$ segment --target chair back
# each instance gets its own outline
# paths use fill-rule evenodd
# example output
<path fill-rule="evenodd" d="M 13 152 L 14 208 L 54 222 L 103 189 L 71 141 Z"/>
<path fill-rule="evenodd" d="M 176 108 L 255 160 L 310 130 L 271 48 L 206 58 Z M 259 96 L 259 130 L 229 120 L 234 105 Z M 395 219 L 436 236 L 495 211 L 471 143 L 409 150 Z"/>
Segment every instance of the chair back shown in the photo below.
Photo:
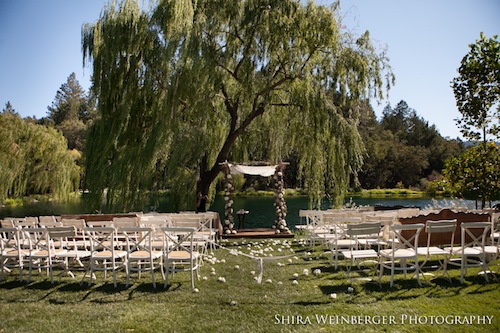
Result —
<path fill-rule="evenodd" d="M 192 254 L 193 250 L 193 236 L 196 231 L 196 228 L 184 227 L 162 227 L 161 230 L 163 231 L 164 241 L 164 247 L 165 253 L 168 257 L 168 254 L 174 251 L 184 251 L 188 252 Z"/>
<path fill-rule="evenodd" d="M 426 222 L 425 231 L 427 234 L 427 247 L 429 248 L 432 243 L 431 239 L 433 234 L 439 233 L 441 234 L 446 233 L 450 233 L 450 241 L 449 243 L 452 248 L 453 246 L 455 237 L 455 233 L 457 224 L 457 219 L 450 220 L 429 220 Z"/>
<path fill-rule="evenodd" d="M 3 228 L 0 228 L 0 255 L 4 254 L 4 251 L 17 249 L 18 248 L 19 240 L 19 230 L 20 229 L 12 227 L 6 228 L 1 227 Z"/>
<path fill-rule="evenodd" d="M 418 223 L 416 224 L 395 224 L 390 226 L 392 237 L 392 245 L 393 253 L 400 249 L 411 249 L 416 251 L 418 247 L 418 243 L 420 232 L 424 229 L 425 225 L 422 223 Z"/>
<path fill-rule="evenodd" d="M 462 249 L 469 247 L 480 247 L 484 252 L 484 247 L 487 241 L 488 237 L 488 233 L 491 227 L 491 222 L 466 222 L 461 224 L 461 239 Z"/>
<path fill-rule="evenodd" d="M 97 251 L 109 251 L 114 257 L 115 249 L 115 239 L 116 233 L 115 228 L 109 227 L 86 227 L 84 229 L 90 241 L 91 254 Z"/>
<path fill-rule="evenodd" d="M 74 242 L 75 238 L 77 234 L 76 228 L 73 226 L 63 226 L 59 227 L 53 227 L 47 229 L 48 236 L 48 240 L 50 244 L 53 248 L 58 248 L 60 249 L 67 248 L 70 242 Z"/>
<path fill-rule="evenodd" d="M 151 257 L 152 249 L 152 234 L 153 230 L 148 227 L 125 227 L 120 229 L 125 238 L 127 250 L 129 254 L 133 252 L 144 251 L 148 252 Z"/>

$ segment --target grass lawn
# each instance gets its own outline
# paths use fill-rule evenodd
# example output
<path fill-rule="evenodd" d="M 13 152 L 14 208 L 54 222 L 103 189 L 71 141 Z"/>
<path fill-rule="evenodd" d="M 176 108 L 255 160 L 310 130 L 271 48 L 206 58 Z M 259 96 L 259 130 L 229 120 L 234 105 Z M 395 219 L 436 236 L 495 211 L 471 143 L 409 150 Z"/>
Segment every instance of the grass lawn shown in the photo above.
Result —
<path fill-rule="evenodd" d="M 200 280 L 196 282 L 197 292 L 191 291 L 189 273 L 178 273 L 168 281 L 172 284 L 167 289 L 163 289 L 161 274 L 157 272 L 158 289 L 153 289 L 149 273 L 139 278 L 133 275 L 131 287 L 125 288 L 125 273 L 119 272 L 119 286 L 115 290 L 110 274 L 106 279 L 98 272 L 96 283 L 88 287 L 86 278 L 81 286 L 83 272 L 77 272 L 75 280 L 63 275 L 56 277 L 54 286 L 45 275 L 35 277 L 30 284 L 18 282 L 16 271 L 5 275 L 5 280 L 0 282 L 0 332 L 228 332 L 470 332 L 500 332 L 500 284 L 496 281 L 485 282 L 483 276 L 477 276 L 478 270 L 470 269 L 462 286 L 459 282 L 459 269 L 450 269 L 452 281 L 442 278 L 432 280 L 428 277 L 423 286 L 419 287 L 414 277 L 397 275 L 394 288 L 389 289 L 389 275 L 384 275 L 381 288 L 376 284 L 349 280 L 344 262 L 335 273 L 325 250 L 317 246 L 315 252 L 309 252 L 299 239 L 291 240 L 246 240 L 223 242 L 224 249 L 217 249 L 201 268 Z M 256 280 L 259 273 L 257 261 L 240 253 L 263 256 L 264 272 L 261 285 Z M 498 269 L 498 259 L 491 267 Z"/>

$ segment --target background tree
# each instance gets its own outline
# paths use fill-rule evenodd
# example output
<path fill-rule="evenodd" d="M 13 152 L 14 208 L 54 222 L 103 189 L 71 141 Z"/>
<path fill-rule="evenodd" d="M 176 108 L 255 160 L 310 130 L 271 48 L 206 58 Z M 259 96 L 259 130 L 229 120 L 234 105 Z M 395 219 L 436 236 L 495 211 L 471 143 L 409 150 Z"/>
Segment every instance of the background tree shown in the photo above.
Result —
<path fill-rule="evenodd" d="M 31 121 L 22 119 L 7 106 L 0 115 L 0 157 L 0 200 L 10 197 L 19 197 L 34 194 L 48 194 L 60 198 L 77 189 L 79 176 L 78 168 L 68 151 L 66 141 L 61 133 L 52 128 L 36 124 Z"/>
<path fill-rule="evenodd" d="M 336 105 L 349 99 L 366 98 L 373 94 L 381 98 L 383 87 L 391 85 L 393 78 L 383 53 L 378 54 L 370 42 L 368 33 L 356 38 L 340 28 L 335 11 L 338 7 L 330 8 L 290 0 L 234 1 L 161 1 L 148 12 L 142 11 L 137 1 L 124 0 L 118 6 L 108 5 L 96 23 L 83 26 L 84 60 L 91 60 L 93 65 L 92 88 L 98 98 L 99 119 L 90 130 L 87 145 L 87 185 L 98 204 L 105 188 L 109 189 L 107 203 L 121 209 L 129 209 L 138 199 L 138 193 L 153 186 L 155 169 L 164 164 L 173 194 L 185 193 L 191 198 L 178 201 L 193 207 L 196 191 L 209 195 L 224 160 L 242 161 L 258 158 L 276 162 L 295 153 L 299 156 L 298 173 L 311 196 L 319 199 L 326 191 L 339 199 L 344 193 L 352 175 L 356 175 L 362 164 L 363 145 L 356 127 L 357 119 L 346 117 Z"/>
<path fill-rule="evenodd" d="M 54 100 L 48 108 L 48 123 L 53 125 L 56 129 L 60 130 L 68 141 L 68 145 L 69 149 L 76 149 L 83 152 L 86 132 L 89 123 L 95 116 L 95 110 L 91 98 L 85 92 L 76 78 L 75 73 L 71 73 L 66 83 L 62 84 L 57 92 Z"/>
<path fill-rule="evenodd" d="M 481 208 L 485 208 L 486 202 L 500 199 L 500 151 L 495 143 L 491 142 L 483 146 L 483 144 L 470 148 L 460 156 L 449 159 L 446 164 L 444 175 L 454 195 L 481 201 Z"/>
<path fill-rule="evenodd" d="M 460 143 L 455 140 L 449 140 L 442 137 L 434 126 L 429 126 L 428 122 L 418 116 L 416 111 L 408 106 L 405 101 L 400 101 L 394 109 L 389 104 L 384 108 L 380 122 L 377 121 L 372 109 L 365 108 L 362 120 L 359 125 L 359 129 L 367 148 L 367 156 L 360 177 L 361 188 L 392 188 L 397 186 L 412 187 L 419 187 L 425 190 L 428 180 L 434 180 L 441 173 L 446 158 L 457 155 L 461 150 Z"/>
<path fill-rule="evenodd" d="M 481 141 L 486 142 L 495 138 L 499 139 L 500 129 L 500 45 L 497 34 L 488 40 L 481 32 L 480 37 L 475 43 L 469 45 L 470 49 L 469 53 L 465 55 L 458 70 L 459 74 L 452 82 L 452 87 L 455 95 L 457 107 L 461 114 L 461 118 L 456 120 L 463 136 L 473 141 Z M 487 136 L 491 136 L 489 140 Z"/>
<path fill-rule="evenodd" d="M 445 175 L 455 193 L 481 200 L 483 209 L 487 200 L 495 200 L 499 198 L 499 179 L 500 175 L 499 160 L 499 151 L 495 144 L 489 141 L 499 137 L 500 83 L 500 44 L 497 40 L 497 36 L 487 39 L 481 32 L 480 39 L 474 44 L 469 45 L 470 51 L 462 60 L 458 70 L 459 76 L 453 80 L 452 85 L 461 119 L 457 119 L 457 123 L 463 135 L 477 144 L 481 140 L 479 144 L 469 149 L 459 157 L 452 159 L 447 163 Z"/>

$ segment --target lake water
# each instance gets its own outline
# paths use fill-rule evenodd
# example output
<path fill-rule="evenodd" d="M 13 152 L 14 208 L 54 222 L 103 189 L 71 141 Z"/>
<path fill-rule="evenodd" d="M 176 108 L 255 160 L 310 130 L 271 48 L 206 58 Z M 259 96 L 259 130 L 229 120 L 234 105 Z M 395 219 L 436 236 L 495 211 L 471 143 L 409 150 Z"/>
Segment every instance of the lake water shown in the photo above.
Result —
<path fill-rule="evenodd" d="M 54 202 L 44 203 L 40 202 L 18 207 L 10 207 L 8 206 L 0 208 L 0 218 L 8 216 L 16 217 L 50 215 L 93 213 L 86 207 L 84 200 L 74 200 L 70 202 L 60 203 Z M 274 220 L 274 201 L 273 197 L 243 197 L 237 196 L 233 198 L 234 202 L 234 212 L 243 209 L 250 211 L 245 220 L 245 227 L 255 228 L 260 227 L 272 227 Z M 353 197 L 352 202 L 357 206 L 371 206 L 375 205 L 392 206 L 401 206 L 427 208 L 434 208 L 456 206 L 462 207 L 475 208 L 475 202 L 470 200 L 430 199 L 403 199 L 381 198 L 359 198 Z M 288 206 L 287 224 L 292 227 L 300 223 L 299 210 L 309 208 L 308 198 L 303 196 L 286 197 L 287 208 Z M 224 211 L 224 201 L 222 197 L 217 197 L 210 210 L 217 211 L 223 219 Z M 169 209 L 167 200 L 160 200 L 156 211 L 161 212 L 173 212 Z M 328 208 L 328 203 L 325 203 L 322 209 Z M 237 218 L 235 214 L 235 226 L 237 226 Z M 346 202 L 352 200 L 347 197 Z"/>

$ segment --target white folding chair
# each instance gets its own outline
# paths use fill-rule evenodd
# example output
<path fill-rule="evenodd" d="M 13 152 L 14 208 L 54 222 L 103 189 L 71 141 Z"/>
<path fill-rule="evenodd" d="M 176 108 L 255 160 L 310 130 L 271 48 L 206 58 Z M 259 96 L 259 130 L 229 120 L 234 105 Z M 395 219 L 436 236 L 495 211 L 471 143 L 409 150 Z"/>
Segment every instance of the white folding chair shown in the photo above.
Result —
<path fill-rule="evenodd" d="M 390 269 L 391 274 L 390 285 L 391 289 L 394 283 L 394 276 L 396 271 L 403 271 L 406 277 L 407 272 L 412 270 L 415 271 L 418 284 L 421 286 L 420 276 L 421 270 L 420 270 L 418 254 L 417 252 L 419 236 L 425 225 L 420 223 L 418 224 L 391 225 L 391 249 L 383 249 L 379 251 L 379 270 L 379 284 L 380 282 L 385 268 Z"/>
<path fill-rule="evenodd" d="M 342 250 L 349 249 L 357 248 L 358 243 L 356 238 L 351 238 L 346 232 L 349 225 L 354 224 L 358 224 L 362 222 L 362 219 L 359 217 L 337 216 L 333 217 L 329 217 L 327 225 L 330 232 L 328 235 L 320 235 L 320 238 L 328 239 L 328 242 L 330 250 L 330 256 L 334 263 L 334 269 L 337 270 L 338 266 L 338 255 Z"/>
<path fill-rule="evenodd" d="M 491 226 L 491 222 L 466 222 L 461 224 L 461 246 L 452 248 L 452 252 L 453 256 L 457 256 L 458 258 L 453 257 L 450 260 L 450 264 L 456 265 L 460 266 L 461 272 L 460 283 L 463 284 L 465 275 L 468 267 L 481 267 L 482 269 L 480 273 L 484 274 L 485 279 L 488 283 L 488 274 L 491 273 L 488 269 L 488 264 L 487 264 L 485 248 L 486 242 L 489 237 L 489 233 Z"/>
<path fill-rule="evenodd" d="M 359 269 L 361 264 L 370 263 L 375 266 L 374 272 L 376 277 L 376 268 L 378 264 L 378 253 L 374 249 L 370 248 L 371 244 L 370 242 L 380 237 L 381 226 L 381 222 L 365 222 L 361 223 L 347 224 L 346 235 L 357 243 L 357 247 L 350 247 L 346 250 L 341 251 L 344 258 L 350 261 L 348 268 L 348 276 L 350 277 L 352 268 L 355 264 Z"/>
<path fill-rule="evenodd" d="M 90 257 L 90 251 L 78 248 L 76 239 L 79 235 L 75 226 L 63 226 L 61 227 L 56 227 L 48 228 L 47 233 L 48 231 L 50 245 L 56 250 L 55 260 L 59 259 L 65 272 L 69 275 L 74 278 L 74 274 L 70 269 L 69 261 L 77 263 L 79 269 L 85 267 L 80 259 Z"/>
<path fill-rule="evenodd" d="M 75 227 L 76 235 L 71 243 L 71 244 L 78 249 L 83 250 L 90 250 L 90 243 L 87 239 L 86 233 L 84 231 L 86 224 L 84 219 L 62 219 L 61 222 L 62 226 L 71 226 Z"/>
<path fill-rule="evenodd" d="M 160 268 L 163 275 L 163 265 L 162 258 L 163 252 L 160 250 L 154 250 L 152 246 L 152 239 L 153 229 L 146 227 L 137 227 L 133 228 L 127 227 L 121 229 L 125 236 L 127 252 L 127 276 L 126 287 L 128 287 L 131 273 L 135 271 L 140 276 L 141 272 L 149 271 L 152 279 L 153 287 L 156 288 L 154 272 L 156 268 Z"/>
<path fill-rule="evenodd" d="M 7 228 L 1 227 L 0 232 L 0 280 L 4 280 L 4 271 L 9 272 L 11 268 L 15 268 L 19 269 L 19 281 L 22 282 L 23 269 L 24 263 L 25 258 L 29 255 L 29 250 L 23 249 L 20 245 L 19 234 L 19 229 L 13 227 Z"/>
<path fill-rule="evenodd" d="M 418 254 L 425 257 L 424 262 L 420 265 L 422 270 L 425 268 L 435 268 L 433 267 L 427 267 L 426 264 L 432 258 L 438 260 L 438 268 L 434 276 L 442 269 L 442 276 L 447 276 L 451 282 L 451 278 L 447 270 L 448 261 L 451 255 L 453 248 L 455 232 L 457 225 L 457 219 L 451 220 L 436 220 L 434 221 L 430 220 L 426 221 L 425 230 L 427 234 L 427 246 L 419 246 L 417 249 Z M 432 245 L 432 236 L 438 234 L 444 238 L 448 233 L 449 237 L 448 240 L 440 247 Z M 450 247 L 445 247 L 445 245 L 450 245 Z M 423 273 L 424 279 L 426 273 Z"/>
<path fill-rule="evenodd" d="M 90 277 L 89 286 L 91 286 L 95 271 L 103 271 L 105 279 L 108 271 L 112 271 L 114 287 L 117 288 L 116 275 L 116 271 L 121 268 L 126 266 L 126 261 L 127 251 L 116 249 L 115 242 L 116 232 L 114 228 L 106 227 L 88 227 L 84 229 L 89 238 L 91 247 L 91 254 L 89 259 Z"/>
<path fill-rule="evenodd" d="M 58 256 L 65 254 L 67 251 L 59 240 L 55 241 L 50 239 L 49 232 L 49 228 L 26 228 L 21 231 L 28 236 L 29 244 L 28 266 L 29 268 L 28 283 L 30 283 L 33 269 L 37 269 L 39 273 L 43 269 L 47 270 L 50 276 L 51 283 L 54 283 L 53 278 L 53 269 L 54 265 L 58 264 Z"/>
<path fill-rule="evenodd" d="M 189 271 L 191 278 L 191 286 L 194 290 L 194 272 L 196 272 L 198 280 L 200 278 L 198 273 L 200 253 L 194 250 L 193 239 L 196 228 L 166 227 L 161 228 L 164 234 L 164 257 L 165 279 L 164 287 L 168 287 L 168 273 L 183 272 Z"/>

